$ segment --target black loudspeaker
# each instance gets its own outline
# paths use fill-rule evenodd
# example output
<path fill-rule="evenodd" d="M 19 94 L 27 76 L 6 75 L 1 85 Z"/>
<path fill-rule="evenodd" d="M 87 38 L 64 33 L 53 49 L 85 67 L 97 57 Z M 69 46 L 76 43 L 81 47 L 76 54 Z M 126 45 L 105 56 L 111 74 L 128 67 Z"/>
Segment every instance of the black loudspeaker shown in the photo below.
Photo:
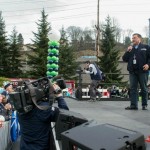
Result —
<path fill-rule="evenodd" d="M 109 124 L 99 124 L 93 121 L 90 121 L 81 125 L 66 131 L 61 134 L 62 136 L 62 150 L 146 150 L 145 142 L 144 139 L 144 135 L 141 134 L 141 133 L 123 128 Z"/>
<path fill-rule="evenodd" d="M 60 109 L 60 110 L 56 123 L 55 127 L 56 137 L 57 140 L 61 140 L 61 133 L 72 128 L 82 124 L 88 121 L 86 118 L 85 118 L 79 113 L 74 112 L 66 110 Z"/>

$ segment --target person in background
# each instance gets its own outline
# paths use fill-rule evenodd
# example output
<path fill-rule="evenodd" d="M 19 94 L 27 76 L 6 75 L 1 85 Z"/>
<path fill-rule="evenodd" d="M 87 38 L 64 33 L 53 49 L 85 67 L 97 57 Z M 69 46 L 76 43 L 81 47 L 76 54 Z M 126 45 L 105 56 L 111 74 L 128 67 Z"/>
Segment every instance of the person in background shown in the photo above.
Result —
<path fill-rule="evenodd" d="M 2 128 L 4 124 L 5 119 L 4 116 L 0 115 L 0 128 Z"/>
<path fill-rule="evenodd" d="M 14 90 L 12 84 L 8 81 L 4 81 L 3 84 L 4 92 L 3 90 L 2 95 L 6 96 L 5 97 L 5 101 L 4 102 L 6 106 L 8 103 L 8 105 L 12 105 L 12 103 L 10 99 L 9 93 L 13 92 Z"/>
<path fill-rule="evenodd" d="M 3 127 L 3 123 L 0 119 L 0 128 Z"/>
<path fill-rule="evenodd" d="M 0 115 L 4 116 L 4 117 L 6 121 L 10 120 L 10 117 L 11 105 L 10 103 L 6 103 L 7 100 L 6 99 L 4 95 L 2 94 L 3 92 L 4 91 L 0 90 Z"/>
<path fill-rule="evenodd" d="M 130 106 L 129 106 L 124 109 L 129 110 L 138 110 L 138 82 L 139 84 L 141 89 L 142 103 L 142 110 L 146 110 L 147 109 L 148 91 L 147 87 L 148 79 L 148 72 L 150 65 L 150 48 L 148 45 L 142 44 L 142 37 L 140 34 L 136 33 L 135 32 L 132 36 L 132 45 L 130 45 L 125 53 L 122 58 L 124 60 L 122 61 L 128 62 L 127 69 L 129 71 L 130 89 Z"/>
<path fill-rule="evenodd" d="M 99 83 L 102 79 L 101 72 L 100 70 L 95 63 L 91 63 L 90 61 L 86 61 L 85 64 L 84 72 L 87 74 L 89 74 L 91 78 L 90 89 L 89 87 L 90 96 L 90 100 L 95 101 L 96 101 L 96 97 L 97 87 L 99 84 Z"/>
<path fill-rule="evenodd" d="M 128 91 L 126 87 L 124 87 L 123 89 L 122 87 L 121 96 L 122 96 L 126 98 L 128 98 Z"/>
<path fill-rule="evenodd" d="M 10 103 L 10 99 L 9 94 L 10 93 L 14 91 L 12 84 L 8 81 L 4 81 L 3 84 L 3 88 L 5 89 L 3 93 L 1 94 L 5 95 L 6 98 L 8 103 Z"/>

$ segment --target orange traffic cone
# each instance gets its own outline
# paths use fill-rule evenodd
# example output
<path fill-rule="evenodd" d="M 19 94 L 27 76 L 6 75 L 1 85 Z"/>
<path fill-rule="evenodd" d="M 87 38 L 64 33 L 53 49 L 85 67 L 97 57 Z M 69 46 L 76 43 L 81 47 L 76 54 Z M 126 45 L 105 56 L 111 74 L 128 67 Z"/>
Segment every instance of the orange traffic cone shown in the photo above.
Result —
<path fill-rule="evenodd" d="M 150 142 L 150 136 L 148 136 L 145 140 L 145 142 Z"/>

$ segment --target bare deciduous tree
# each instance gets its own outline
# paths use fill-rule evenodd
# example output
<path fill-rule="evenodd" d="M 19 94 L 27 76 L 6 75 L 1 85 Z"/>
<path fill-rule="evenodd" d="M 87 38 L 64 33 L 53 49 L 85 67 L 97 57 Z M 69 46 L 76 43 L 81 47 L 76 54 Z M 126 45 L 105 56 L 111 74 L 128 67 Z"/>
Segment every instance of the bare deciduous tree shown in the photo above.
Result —
<path fill-rule="evenodd" d="M 147 38 L 149 37 L 149 27 L 147 26 L 146 25 L 143 29 L 144 32 Z"/>
<path fill-rule="evenodd" d="M 82 35 L 83 31 L 80 27 L 73 26 L 69 26 L 66 30 L 70 37 L 72 41 L 76 40 L 79 41 Z"/>
<path fill-rule="evenodd" d="M 120 42 L 121 38 L 121 30 L 118 20 L 116 18 L 112 18 L 112 25 L 114 29 L 114 34 L 116 42 Z"/>

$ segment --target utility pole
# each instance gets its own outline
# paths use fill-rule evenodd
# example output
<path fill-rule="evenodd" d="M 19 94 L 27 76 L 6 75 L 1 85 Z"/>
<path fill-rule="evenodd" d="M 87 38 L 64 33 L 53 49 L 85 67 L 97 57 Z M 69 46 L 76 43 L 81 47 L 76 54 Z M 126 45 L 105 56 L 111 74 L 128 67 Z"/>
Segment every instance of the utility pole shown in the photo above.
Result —
<path fill-rule="evenodd" d="M 149 21 L 149 25 L 148 32 L 149 30 L 148 41 L 148 45 L 150 45 L 150 18 L 148 19 Z"/>
<path fill-rule="evenodd" d="M 98 0 L 97 7 L 97 25 L 95 25 L 96 29 L 96 49 L 97 63 L 98 61 L 98 57 L 100 54 L 100 34 L 99 21 L 99 8 L 100 0 Z"/>

